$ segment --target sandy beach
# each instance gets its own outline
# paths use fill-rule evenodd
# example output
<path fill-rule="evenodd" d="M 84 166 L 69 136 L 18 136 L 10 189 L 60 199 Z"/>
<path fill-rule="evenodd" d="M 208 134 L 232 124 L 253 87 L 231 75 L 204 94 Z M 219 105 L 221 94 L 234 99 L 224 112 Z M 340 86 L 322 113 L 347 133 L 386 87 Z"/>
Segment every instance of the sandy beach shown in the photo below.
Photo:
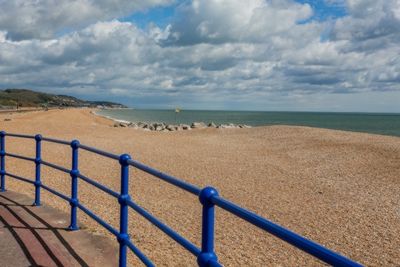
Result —
<path fill-rule="evenodd" d="M 400 137 L 395 137 L 303 127 L 273 126 L 244 129 L 202 129 L 174 132 L 152 132 L 112 127 L 113 121 L 93 115 L 89 109 L 67 109 L 20 113 L 0 113 L 0 130 L 9 133 L 36 135 L 69 141 L 78 140 L 83 144 L 120 155 L 126 153 L 139 162 L 199 187 L 214 186 L 221 196 L 265 218 L 366 266 L 400 266 Z M 218 208 L 216 212 L 215 247 L 220 263 L 226 266 L 326 266 L 318 260 Z M 137 170 L 130 168 L 130 191 L 131 199 L 161 220 L 170 227 L 199 247 L 201 240 L 201 205 L 196 197 Z M 158 266 L 196 266 L 196 259 L 158 229 L 131 211 L 130 215 L 130 239 Z M 81 150 L 79 168 L 81 173 L 119 192 L 119 163 Z M 118 229 L 118 201 L 81 181 L 79 185 L 79 201 Z M 71 147 L 43 142 L 42 159 L 71 169 Z M 70 196 L 70 176 L 42 165 L 42 180 L 45 184 Z M 6 152 L 35 157 L 35 144 L 34 140 L 6 137 Z M 7 157 L 6 164 L 7 171 L 33 180 L 35 167 L 33 163 Z M 34 196 L 34 186 L 6 177 L 6 189 Z M 70 204 L 43 190 L 43 202 L 67 212 Z M 79 211 L 79 219 L 94 232 L 115 239 L 105 229 Z M 131 252 L 130 260 L 131 266 L 141 266 Z"/>

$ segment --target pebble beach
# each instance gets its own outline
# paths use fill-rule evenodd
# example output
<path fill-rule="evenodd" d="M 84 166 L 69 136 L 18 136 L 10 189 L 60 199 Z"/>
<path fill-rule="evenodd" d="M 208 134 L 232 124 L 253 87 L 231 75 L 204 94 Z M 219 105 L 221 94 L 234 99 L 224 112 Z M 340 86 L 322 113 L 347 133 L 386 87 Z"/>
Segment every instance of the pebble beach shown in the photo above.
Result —
<path fill-rule="evenodd" d="M 9 133 L 32 135 L 40 134 L 45 137 L 69 141 L 76 140 L 85 145 L 119 155 L 126 153 L 134 160 L 199 187 L 213 186 L 222 197 L 269 220 L 366 266 L 400 266 L 400 138 L 388 136 L 295 126 L 271 126 L 236 129 L 196 129 L 189 131 L 161 132 L 112 127 L 115 122 L 92 114 L 90 109 L 64 109 L 44 111 L 0 113 L 0 130 Z M 322 262 L 216 207 L 215 248 L 220 263 L 225 266 L 327 266 Z M 195 245 L 201 247 L 201 205 L 196 197 L 131 167 L 130 172 L 130 198 Z M 136 213 L 131 210 L 129 227 L 130 240 L 157 266 L 197 266 L 195 257 Z M 120 185 L 119 163 L 112 160 L 81 150 L 79 157 L 79 171 L 86 176 L 118 192 Z M 80 180 L 78 196 L 80 202 L 117 229 L 119 213 L 118 201 Z M 42 159 L 51 163 L 71 168 L 71 147 L 42 142 Z M 69 196 L 70 175 L 42 165 L 42 183 Z M 35 140 L 6 137 L 6 152 L 35 158 Z M 6 157 L 6 171 L 34 180 L 35 163 Z M 34 186 L 8 177 L 5 182 L 7 189 L 34 197 Z M 95 234 L 103 235 L 116 240 L 108 231 L 80 211 L 78 215 L 80 221 Z M 69 213 L 69 203 L 62 199 L 42 190 L 44 203 Z M 129 260 L 130 266 L 142 266 L 138 259 L 130 252 Z"/>

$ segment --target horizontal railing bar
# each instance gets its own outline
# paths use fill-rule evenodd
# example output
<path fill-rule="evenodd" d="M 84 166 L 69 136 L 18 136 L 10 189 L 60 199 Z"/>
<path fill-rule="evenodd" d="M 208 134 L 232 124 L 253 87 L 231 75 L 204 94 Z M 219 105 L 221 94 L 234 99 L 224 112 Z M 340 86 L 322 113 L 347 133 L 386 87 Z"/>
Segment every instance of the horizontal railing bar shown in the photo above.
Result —
<path fill-rule="evenodd" d="M 152 215 L 136 204 L 130 200 L 127 203 L 127 204 L 146 219 L 149 221 L 162 231 L 169 236 L 178 243 L 194 255 L 197 256 L 201 251 L 201 250 L 191 243 L 175 232 Z"/>
<path fill-rule="evenodd" d="M 148 267 L 152 267 L 156 266 L 140 251 L 130 240 L 125 241 L 124 239 L 124 242 L 138 258 Z"/>
<path fill-rule="evenodd" d="M 42 161 L 42 164 L 53 168 L 64 172 L 69 173 L 71 172 L 71 170 L 57 165 L 44 161 Z"/>
<path fill-rule="evenodd" d="M 5 175 L 9 176 L 16 179 L 27 182 L 33 184 L 34 184 L 35 181 L 31 180 L 15 175 L 9 173 L 5 173 Z"/>
<path fill-rule="evenodd" d="M 27 135 L 19 134 L 5 133 L 5 136 L 16 137 L 26 138 L 31 139 L 35 139 L 35 136 Z"/>
<path fill-rule="evenodd" d="M 79 144 L 77 144 L 77 147 L 97 154 L 101 155 L 117 160 L 119 160 L 120 156 L 115 154 L 104 151 L 94 148 L 85 145 Z"/>
<path fill-rule="evenodd" d="M 200 192 L 202 190 L 190 184 L 183 181 L 179 180 L 176 178 L 158 171 L 136 161 L 130 159 L 126 162 L 134 167 L 152 175 L 161 179 L 180 188 L 197 196 Z"/>
<path fill-rule="evenodd" d="M 214 204 L 262 229 L 296 247 L 321 260 L 333 266 L 363 266 L 355 262 L 313 242 L 282 227 L 271 222 L 234 204 L 218 196 L 211 196 L 211 200 Z"/>
<path fill-rule="evenodd" d="M 86 207 L 79 203 L 78 203 L 75 205 L 79 208 L 93 219 L 95 220 L 110 232 L 113 234 L 117 237 L 119 234 L 119 232 L 115 229 L 105 222 L 92 212 L 86 208 Z"/>
<path fill-rule="evenodd" d="M 46 141 L 50 142 L 55 143 L 66 145 L 70 145 L 72 143 L 67 141 L 55 139 L 43 137 L 41 139 L 42 141 Z"/>
<path fill-rule="evenodd" d="M 72 200 L 71 199 L 71 198 L 65 195 L 60 193 L 53 189 L 42 184 L 41 186 L 40 184 L 40 187 L 60 197 L 68 201 Z"/>
<path fill-rule="evenodd" d="M 29 161 L 35 161 L 35 159 L 33 158 L 22 156 L 14 154 L 8 153 L 4 154 L 7 156 L 9 156 L 15 158 L 21 159 Z"/>
<path fill-rule="evenodd" d="M 121 195 L 118 193 L 108 188 L 101 184 L 96 182 L 81 174 L 78 174 L 77 177 L 78 177 L 90 184 L 111 195 L 117 198 Z"/>

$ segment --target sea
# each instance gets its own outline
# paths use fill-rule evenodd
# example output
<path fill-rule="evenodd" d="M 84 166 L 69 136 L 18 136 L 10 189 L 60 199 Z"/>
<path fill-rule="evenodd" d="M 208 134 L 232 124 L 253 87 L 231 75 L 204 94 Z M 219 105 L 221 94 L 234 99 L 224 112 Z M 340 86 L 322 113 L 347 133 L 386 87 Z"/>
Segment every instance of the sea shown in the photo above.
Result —
<path fill-rule="evenodd" d="M 281 125 L 304 126 L 356 132 L 361 132 L 393 136 L 400 136 L 400 114 L 396 113 L 344 113 L 322 112 L 285 112 L 263 111 L 231 111 L 193 110 L 181 110 L 177 112 L 174 110 L 155 110 L 133 109 L 106 109 L 94 111 L 98 115 L 122 122 L 131 122 L 135 123 L 142 122 L 148 123 L 153 122 L 162 122 L 168 124 L 190 124 L 194 122 L 203 122 L 207 124 L 212 121 L 216 125 L 232 123 L 236 125 L 240 124 L 247 125 L 254 127 L 260 126 Z"/>

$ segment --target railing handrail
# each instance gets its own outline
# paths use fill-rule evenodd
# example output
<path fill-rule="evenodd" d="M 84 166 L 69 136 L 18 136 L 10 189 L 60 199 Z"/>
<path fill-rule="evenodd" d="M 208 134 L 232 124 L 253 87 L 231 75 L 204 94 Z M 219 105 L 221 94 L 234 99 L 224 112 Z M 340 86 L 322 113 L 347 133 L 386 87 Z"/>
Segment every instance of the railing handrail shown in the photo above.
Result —
<path fill-rule="evenodd" d="M 0 174 L 1 178 L 0 191 L 6 191 L 5 180 L 6 176 L 26 182 L 31 183 L 35 186 L 35 205 L 40 206 L 40 189 L 42 188 L 68 201 L 71 206 L 71 219 L 70 230 L 78 230 L 77 221 L 77 207 L 117 237 L 120 247 L 119 266 L 126 267 L 126 253 L 128 247 L 147 266 L 155 266 L 130 240 L 128 232 L 128 209 L 131 208 L 161 230 L 184 248 L 197 257 L 198 266 L 222 266 L 218 261 L 217 255 L 214 251 L 214 206 L 217 206 L 231 213 L 317 258 L 333 266 L 363 266 L 351 260 L 326 248 L 240 207 L 219 196 L 217 190 L 211 187 L 200 188 L 158 171 L 133 160 L 127 154 L 117 155 L 81 144 L 76 140 L 69 142 L 61 140 L 43 137 L 39 134 L 35 136 L 7 133 L 3 131 L 0 134 L 0 161 L 1 165 Z M 129 194 L 129 166 L 134 167 L 199 197 L 199 201 L 203 205 L 201 250 L 132 201 Z M 78 148 L 119 161 L 121 168 L 121 192 L 119 193 L 79 173 L 78 162 Z M 78 178 L 105 192 L 118 199 L 120 206 L 120 230 L 115 229 L 80 203 L 77 196 Z M 71 146 L 72 150 L 72 168 L 68 169 L 42 160 L 41 155 L 41 141 Z M 71 197 L 66 196 L 41 183 L 40 168 L 41 164 L 45 165 L 63 172 L 69 173 L 71 177 Z M 12 154 L 5 151 L 5 136 L 32 139 L 36 140 L 36 157 L 34 158 Z M 5 156 L 12 157 L 35 162 L 36 166 L 35 181 L 9 173 L 5 169 Z"/>

